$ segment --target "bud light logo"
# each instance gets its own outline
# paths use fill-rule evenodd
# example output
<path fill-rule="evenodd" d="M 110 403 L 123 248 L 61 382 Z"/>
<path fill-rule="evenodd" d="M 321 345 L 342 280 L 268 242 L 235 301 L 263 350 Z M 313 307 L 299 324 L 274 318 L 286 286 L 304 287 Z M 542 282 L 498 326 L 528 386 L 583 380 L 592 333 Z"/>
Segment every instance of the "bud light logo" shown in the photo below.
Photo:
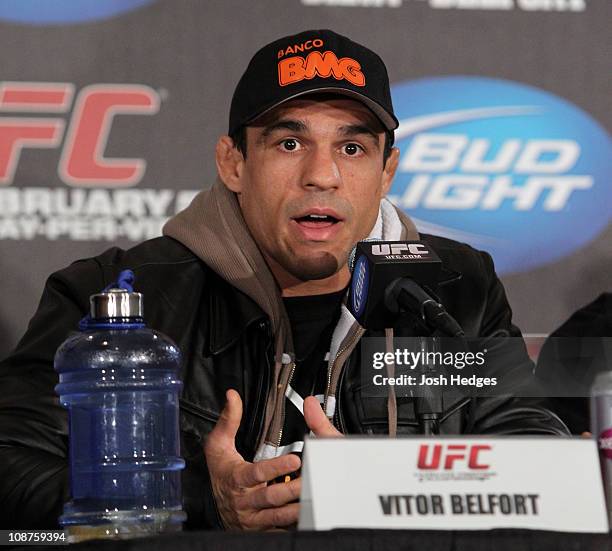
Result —
<path fill-rule="evenodd" d="M 508 81 L 475 77 L 437 77 L 405 82 L 393 87 L 393 101 L 400 125 L 396 133 L 396 142 L 401 152 L 400 164 L 390 195 L 392 201 L 410 214 L 421 231 L 446 236 L 489 251 L 494 257 L 498 272 L 507 273 L 529 270 L 579 251 L 605 229 L 611 219 L 612 187 L 608 184 L 612 169 L 612 143 L 606 131 L 586 113 L 567 101 L 536 88 Z"/>
<path fill-rule="evenodd" d="M 362 254 L 357 261 L 353 272 L 351 300 L 352 311 L 355 318 L 361 317 L 367 299 L 368 287 L 368 266 L 366 257 Z"/>
<path fill-rule="evenodd" d="M 110 18 L 152 3 L 157 0 L 3 0 L 0 4 L 0 19 L 12 22 L 36 25 L 47 25 L 83 22 Z"/>

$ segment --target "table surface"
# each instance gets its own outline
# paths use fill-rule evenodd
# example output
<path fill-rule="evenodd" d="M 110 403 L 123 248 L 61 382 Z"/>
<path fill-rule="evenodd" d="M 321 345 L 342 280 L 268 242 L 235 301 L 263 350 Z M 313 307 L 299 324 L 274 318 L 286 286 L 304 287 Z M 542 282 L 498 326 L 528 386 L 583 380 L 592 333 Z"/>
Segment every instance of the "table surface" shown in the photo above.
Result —
<path fill-rule="evenodd" d="M 84 542 L 70 547 L 70 551 L 111 551 L 181 551 L 185 550 L 220 551 L 248 550 L 277 551 L 372 551 L 379 550 L 406 551 L 478 551 L 482 550 L 507 551 L 612 551 L 612 536 L 608 534 L 589 534 L 567 533 L 527 530 L 453 531 L 358 530 L 353 529 L 322 532 L 233 533 L 229 532 L 186 532 L 149 538 L 120 541 L 113 540 Z"/>

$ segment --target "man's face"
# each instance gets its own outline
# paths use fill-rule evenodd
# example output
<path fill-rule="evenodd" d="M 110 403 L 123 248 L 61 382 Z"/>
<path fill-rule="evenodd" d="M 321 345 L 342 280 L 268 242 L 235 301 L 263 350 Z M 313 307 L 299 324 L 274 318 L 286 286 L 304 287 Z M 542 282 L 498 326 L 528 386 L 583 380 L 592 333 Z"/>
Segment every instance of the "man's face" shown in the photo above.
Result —
<path fill-rule="evenodd" d="M 276 276 L 286 279 L 292 277 L 299 281 L 322 280 L 346 269 L 347 256 L 354 244 L 369 234 L 377 218 L 381 198 L 388 191 L 397 163 L 397 149 L 383 168 L 384 133 L 380 122 L 362 103 L 341 97 L 322 100 L 298 98 L 280 106 L 257 121 L 257 126 L 248 127 L 246 136 L 247 150 L 246 158 L 236 171 L 237 176 L 232 183 L 225 182 L 238 196 L 243 215 L 254 238 Z"/>

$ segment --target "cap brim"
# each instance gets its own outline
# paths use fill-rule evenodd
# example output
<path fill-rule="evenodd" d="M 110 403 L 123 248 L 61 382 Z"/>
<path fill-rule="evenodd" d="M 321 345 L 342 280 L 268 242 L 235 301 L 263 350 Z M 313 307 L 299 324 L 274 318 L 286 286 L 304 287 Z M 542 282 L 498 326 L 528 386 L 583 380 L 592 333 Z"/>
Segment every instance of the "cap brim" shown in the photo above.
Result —
<path fill-rule="evenodd" d="M 372 111 L 382 123 L 387 130 L 392 131 L 396 129 L 399 125 L 398 120 L 378 103 L 366 96 L 353 90 L 335 86 L 329 86 L 327 87 L 319 87 L 301 91 L 269 106 L 244 124 L 248 124 L 276 107 L 296 98 L 315 93 L 328 92 L 352 98 L 362 103 Z"/>

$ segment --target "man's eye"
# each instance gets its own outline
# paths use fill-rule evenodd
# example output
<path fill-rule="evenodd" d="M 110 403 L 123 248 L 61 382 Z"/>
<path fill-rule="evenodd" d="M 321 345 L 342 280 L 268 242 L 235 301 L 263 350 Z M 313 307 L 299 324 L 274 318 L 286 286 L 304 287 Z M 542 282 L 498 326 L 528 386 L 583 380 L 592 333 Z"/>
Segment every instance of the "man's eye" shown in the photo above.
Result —
<path fill-rule="evenodd" d="M 287 139 L 285 139 L 280 142 L 280 145 L 283 150 L 288 151 L 294 151 L 298 150 L 300 146 L 299 142 L 295 139 L 291 138 Z"/>
<path fill-rule="evenodd" d="M 351 143 L 344 145 L 343 148 L 344 153 L 350 156 L 354 156 L 359 154 L 364 150 L 358 144 L 352 143 Z"/>

